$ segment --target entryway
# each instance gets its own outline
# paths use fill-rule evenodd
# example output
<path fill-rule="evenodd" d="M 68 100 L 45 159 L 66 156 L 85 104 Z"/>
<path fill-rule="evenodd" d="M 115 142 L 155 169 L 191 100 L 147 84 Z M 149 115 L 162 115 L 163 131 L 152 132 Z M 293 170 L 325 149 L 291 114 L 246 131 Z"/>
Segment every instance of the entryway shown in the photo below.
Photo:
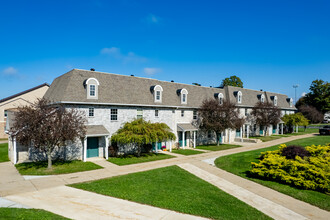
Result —
<path fill-rule="evenodd" d="M 88 137 L 87 140 L 87 158 L 96 157 L 100 156 L 99 155 L 99 144 L 98 137 Z"/>

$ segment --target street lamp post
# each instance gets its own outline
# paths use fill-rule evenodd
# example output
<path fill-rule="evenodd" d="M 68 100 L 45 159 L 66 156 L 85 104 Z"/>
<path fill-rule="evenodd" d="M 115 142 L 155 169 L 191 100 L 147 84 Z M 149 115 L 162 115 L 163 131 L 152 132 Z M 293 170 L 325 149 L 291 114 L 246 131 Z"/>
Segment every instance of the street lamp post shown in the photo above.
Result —
<path fill-rule="evenodd" d="M 293 88 L 295 89 L 295 105 L 297 101 L 296 96 L 296 91 L 299 86 L 298 84 L 294 85 L 293 84 Z"/>

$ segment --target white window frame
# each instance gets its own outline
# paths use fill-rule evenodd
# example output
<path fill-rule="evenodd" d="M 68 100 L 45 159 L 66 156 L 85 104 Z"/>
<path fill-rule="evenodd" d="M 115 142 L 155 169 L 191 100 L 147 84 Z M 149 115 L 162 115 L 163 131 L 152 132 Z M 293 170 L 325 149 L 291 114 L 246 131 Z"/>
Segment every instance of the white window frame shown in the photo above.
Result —
<path fill-rule="evenodd" d="M 155 117 L 158 118 L 159 116 L 159 110 L 157 109 L 155 109 Z"/>
<path fill-rule="evenodd" d="M 137 109 L 137 119 L 139 119 L 143 118 L 143 109 Z M 139 114 L 140 113 L 142 114 Z"/>
<path fill-rule="evenodd" d="M 92 97 L 96 97 L 96 85 L 94 84 L 90 84 L 89 87 L 89 96 Z M 93 95 L 92 93 L 93 91 Z"/>
<path fill-rule="evenodd" d="M 181 110 L 181 117 L 184 117 L 184 110 Z"/>
<path fill-rule="evenodd" d="M 261 94 L 260 98 L 260 102 L 264 103 L 265 102 L 265 98 L 264 94 Z"/>
<path fill-rule="evenodd" d="M 93 117 L 95 116 L 95 108 L 93 107 L 89 107 L 88 110 L 88 117 L 92 118 Z"/>
<path fill-rule="evenodd" d="M 197 110 L 193 110 L 193 120 L 197 120 L 198 118 L 198 114 Z"/>
<path fill-rule="evenodd" d="M 237 103 L 241 104 L 242 102 L 242 93 L 243 92 L 239 91 L 237 93 Z"/>
<path fill-rule="evenodd" d="M 4 118 L 7 118 L 8 116 L 8 111 L 6 110 L 4 110 Z"/>
<path fill-rule="evenodd" d="M 90 79 L 86 80 L 87 93 L 87 99 L 98 99 L 98 89 L 99 85 L 100 85 L 98 80 L 95 78 L 88 78 Z M 91 88 L 93 87 L 94 89 Z M 93 92 L 94 94 L 91 93 Z"/>
<path fill-rule="evenodd" d="M 224 97 L 222 93 L 219 93 L 218 96 L 219 104 L 222 105 L 223 103 L 223 97 Z"/>
<path fill-rule="evenodd" d="M 181 96 L 181 104 L 187 104 L 188 92 L 186 89 L 182 89 L 180 92 Z"/>
<path fill-rule="evenodd" d="M 277 96 L 274 96 L 274 101 L 273 99 L 274 103 L 274 106 L 277 106 L 278 105 L 278 101 Z"/>
<path fill-rule="evenodd" d="M 161 103 L 162 101 L 162 95 L 163 89 L 160 85 L 156 85 L 154 88 L 154 102 L 158 102 Z M 158 96 L 157 94 L 159 91 L 159 98 L 158 100 Z"/>
<path fill-rule="evenodd" d="M 293 100 L 294 99 L 290 98 L 289 103 L 290 107 L 293 107 Z"/>
<path fill-rule="evenodd" d="M 110 121 L 118 121 L 118 109 L 110 109 Z M 115 119 L 113 119 L 113 116 L 117 118 Z"/>

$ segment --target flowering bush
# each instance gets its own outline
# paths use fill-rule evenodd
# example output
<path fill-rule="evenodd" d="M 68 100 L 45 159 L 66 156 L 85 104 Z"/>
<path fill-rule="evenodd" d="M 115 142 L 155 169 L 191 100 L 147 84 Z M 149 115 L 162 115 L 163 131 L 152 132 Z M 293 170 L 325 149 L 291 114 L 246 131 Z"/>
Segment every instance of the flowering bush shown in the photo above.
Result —
<path fill-rule="evenodd" d="M 162 150 L 167 148 L 165 147 L 167 146 L 162 146 L 161 148 Z"/>
<path fill-rule="evenodd" d="M 250 174 L 256 177 L 283 183 L 291 185 L 300 188 L 313 190 L 328 193 L 330 193 L 330 145 L 318 146 L 313 145 L 306 147 L 309 155 L 304 157 L 296 156 L 292 159 L 288 159 L 283 155 L 283 151 L 285 151 L 286 145 L 281 145 L 278 150 L 262 152 L 261 159 L 258 163 L 252 162 L 252 169 L 250 170 Z"/>

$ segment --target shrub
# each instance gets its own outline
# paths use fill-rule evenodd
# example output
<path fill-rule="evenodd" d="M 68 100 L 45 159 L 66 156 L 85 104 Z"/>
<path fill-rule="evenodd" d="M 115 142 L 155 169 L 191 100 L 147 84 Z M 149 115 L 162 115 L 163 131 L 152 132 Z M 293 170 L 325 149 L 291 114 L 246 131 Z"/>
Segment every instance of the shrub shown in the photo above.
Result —
<path fill-rule="evenodd" d="M 306 147 L 306 150 L 310 156 L 302 158 L 301 156 L 295 155 L 294 160 L 290 159 L 283 155 L 283 151 L 288 151 L 286 145 L 281 145 L 279 150 L 263 152 L 259 163 L 251 162 L 252 168 L 250 174 L 255 177 L 261 178 L 278 182 L 294 186 L 299 188 L 313 190 L 328 193 L 330 193 L 330 145 L 320 146 L 322 145 L 316 146 L 314 145 Z M 300 146 L 294 146 L 293 149 L 295 149 Z"/>
<path fill-rule="evenodd" d="M 292 146 L 288 146 L 282 149 L 282 156 L 285 156 L 287 160 L 288 159 L 295 159 L 297 155 L 298 156 L 302 158 L 306 157 L 310 155 L 308 151 L 303 147 L 299 146 L 291 145 Z"/>

